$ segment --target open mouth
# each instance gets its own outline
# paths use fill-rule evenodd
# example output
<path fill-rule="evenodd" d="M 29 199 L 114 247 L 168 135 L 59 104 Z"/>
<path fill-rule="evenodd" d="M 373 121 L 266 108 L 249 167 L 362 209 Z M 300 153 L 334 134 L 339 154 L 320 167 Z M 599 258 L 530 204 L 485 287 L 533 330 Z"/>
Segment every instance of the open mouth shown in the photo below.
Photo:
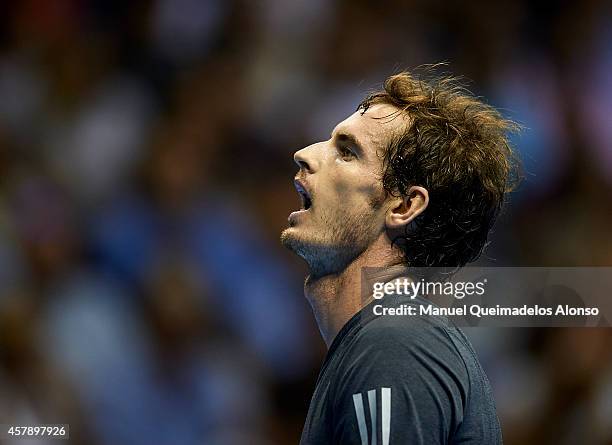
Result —
<path fill-rule="evenodd" d="M 297 191 L 300 196 L 302 205 L 301 210 L 308 210 L 312 205 L 312 199 L 309 192 L 308 192 L 304 186 L 300 181 L 296 180 L 295 182 L 294 180 L 295 187 Z"/>

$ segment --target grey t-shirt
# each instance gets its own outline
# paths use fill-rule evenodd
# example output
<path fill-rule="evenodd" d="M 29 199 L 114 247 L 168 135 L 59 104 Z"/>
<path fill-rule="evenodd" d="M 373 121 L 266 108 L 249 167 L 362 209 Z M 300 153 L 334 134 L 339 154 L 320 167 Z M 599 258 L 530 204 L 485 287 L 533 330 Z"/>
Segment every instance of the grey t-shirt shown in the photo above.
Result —
<path fill-rule="evenodd" d="M 403 304 L 419 306 L 432 303 L 421 297 L 387 296 L 382 300 L 372 302 L 349 320 L 335 338 L 328 352 L 317 381 L 302 434 L 300 445 L 369 445 L 502 444 L 502 436 L 490 385 L 472 347 L 462 331 L 444 317 L 375 315 L 373 309 L 374 304 L 382 304 L 387 307 L 398 307 Z"/>

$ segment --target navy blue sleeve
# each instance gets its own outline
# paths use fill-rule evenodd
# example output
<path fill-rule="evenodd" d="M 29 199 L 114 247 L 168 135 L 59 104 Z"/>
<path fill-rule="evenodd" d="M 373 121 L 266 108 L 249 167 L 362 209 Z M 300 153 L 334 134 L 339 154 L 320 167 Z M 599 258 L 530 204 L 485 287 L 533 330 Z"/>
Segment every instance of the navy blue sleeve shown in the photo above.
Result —
<path fill-rule="evenodd" d="M 333 395 L 333 444 L 395 445 L 399 444 L 430 445 L 451 443 L 455 431 L 461 423 L 469 389 L 469 378 L 464 361 L 444 329 L 430 325 L 424 321 L 408 328 L 393 320 L 389 323 L 381 319 L 369 324 L 353 339 L 348 352 L 336 373 Z"/>

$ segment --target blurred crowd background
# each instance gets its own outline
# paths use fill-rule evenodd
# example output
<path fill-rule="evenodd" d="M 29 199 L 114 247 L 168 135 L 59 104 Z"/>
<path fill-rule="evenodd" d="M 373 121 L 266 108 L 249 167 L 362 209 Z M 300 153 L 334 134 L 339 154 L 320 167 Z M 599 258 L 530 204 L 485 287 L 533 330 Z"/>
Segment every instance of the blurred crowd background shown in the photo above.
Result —
<path fill-rule="evenodd" d="M 470 89 L 525 126 L 525 131 L 513 140 L 525 163 L 525 181 L 512 198 L 480 263 L 485 265 L 612 266 L 612 25 L 609 2 L 595 0 L 551 2 L 509 1 L 421 1 L 235 0 L 71 1 L 25 0 L 0 5 L 0 423 L 70 423 L 71 443 L 97 445 L 296 444 L 325 349 L 302 293 L 303 264 L 279 245 L 278 236 L 299 200 L 292 185 L 294 150 L 327 137 L 336 123 L 353 112 L 362 98 L 395 70 L 448 60 L 445 70 L 465 77 Z M 474 329 L 469 332 L 494 388 L 506 444 L 612 444 L 612 338 L 610 329 Z"/>

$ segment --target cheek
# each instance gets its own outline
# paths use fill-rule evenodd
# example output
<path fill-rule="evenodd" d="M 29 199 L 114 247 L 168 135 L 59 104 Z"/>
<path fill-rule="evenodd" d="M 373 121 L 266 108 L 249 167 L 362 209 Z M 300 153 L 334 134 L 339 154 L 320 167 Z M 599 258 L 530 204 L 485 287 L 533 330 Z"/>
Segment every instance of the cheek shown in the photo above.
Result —
<path fill-rule="evenodd" d="M 334 191 L 340 202 L 343 207 L 347 205 L 354 206 L 360 206 L 367 205 L 375 207 L 379 206 L 384 199 L 384 193 L 380 178 L 368 171 L 355 171 L 354 174 L 350 174 L 336 175 L 334 183 Z"/>

